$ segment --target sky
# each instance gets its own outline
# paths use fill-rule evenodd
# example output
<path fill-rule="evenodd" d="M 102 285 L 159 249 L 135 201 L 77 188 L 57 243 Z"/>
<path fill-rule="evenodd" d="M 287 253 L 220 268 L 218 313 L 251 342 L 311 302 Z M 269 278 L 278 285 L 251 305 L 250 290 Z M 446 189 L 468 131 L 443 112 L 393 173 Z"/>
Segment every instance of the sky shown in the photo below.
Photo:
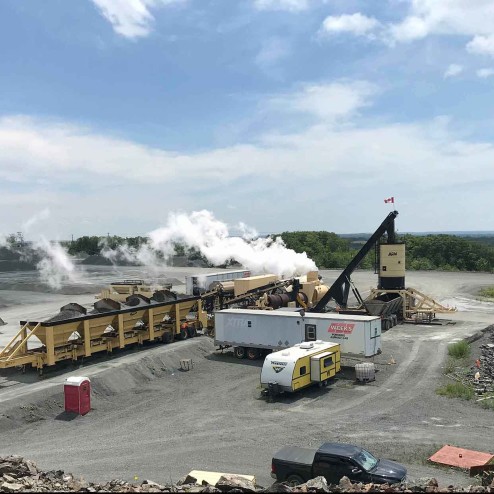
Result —
<path fill-rule="evenodd" d="M 85 235 L 144 235 L 166 223 L 169 214 L 207 211 L 228 225 L 246 224 L 261 233 L 306 230 L 323 230 L 342 233 L 373 232 L 393 207 L 400 212 L 396 222 L 398 232 L 494 230 L 490 212 L 494 210 L 494 4 L 493 0 L 117 0 L 1 0 L 0 5 L 0 233 L 24 232 L 26 239 L 41 233 L 52 239 L 62 240 Z M 383 202 L 393 196 L 394 204 Z"/>

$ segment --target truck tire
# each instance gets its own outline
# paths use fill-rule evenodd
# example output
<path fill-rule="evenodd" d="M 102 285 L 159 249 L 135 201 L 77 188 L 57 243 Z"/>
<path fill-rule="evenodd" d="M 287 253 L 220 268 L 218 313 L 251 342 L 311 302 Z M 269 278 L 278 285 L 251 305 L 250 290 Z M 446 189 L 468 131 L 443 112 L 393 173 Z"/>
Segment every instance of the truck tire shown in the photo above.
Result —
<path fill-rule="evenodd" d="M 259 358 L 260 354 L 259 350 L 256 348 L 247 348 L 247 358 L 250 360 L 256 360 Z"/>
<path fill-rule="evenodd" d="M 190 326 L 187 328 L 188 336 L 189 337 L 191 338 L 197 336 L 196 328 L 194 326 Z"/>
<path fill-rule="evenodd" d="M 305 482 L 304 481 L 299 475 L 293 474 L 291 475 L 289 475 L 286 479 L 286 483 L 291 487 L 297 486 L 302 484 Z"/>
<path fill-rule="evenodd" d="M 245 347 L 235 347 L 234 350 L 234 354 L 236 358 L 241 359 L 245 358 L 246 354 L 246 350 Z"/>

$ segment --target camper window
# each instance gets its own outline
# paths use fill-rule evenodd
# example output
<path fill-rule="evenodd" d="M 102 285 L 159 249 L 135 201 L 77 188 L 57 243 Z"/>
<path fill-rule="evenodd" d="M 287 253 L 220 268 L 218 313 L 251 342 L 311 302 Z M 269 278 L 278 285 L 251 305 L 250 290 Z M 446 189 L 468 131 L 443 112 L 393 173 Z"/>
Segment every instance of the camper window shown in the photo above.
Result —
<path fill-rule="evenodd" d="M 316 325 L 312 324 L 306 324 L 305 327 L 305 337 L 306 341 L 315 341 L 316 339 Z"/>
<path fill-rule="evenodd" d="M 332 357 L 327 357 L 329 358 L 324 359 L 324 367 L 328 367 L 332 365 L 333 365 L 333 361 Z"/>
<path fill-rule="evenodd" d="M 306 374 L 306 366 L 302 366 L 300 369 L 300 374 L 301 376 Z"/>

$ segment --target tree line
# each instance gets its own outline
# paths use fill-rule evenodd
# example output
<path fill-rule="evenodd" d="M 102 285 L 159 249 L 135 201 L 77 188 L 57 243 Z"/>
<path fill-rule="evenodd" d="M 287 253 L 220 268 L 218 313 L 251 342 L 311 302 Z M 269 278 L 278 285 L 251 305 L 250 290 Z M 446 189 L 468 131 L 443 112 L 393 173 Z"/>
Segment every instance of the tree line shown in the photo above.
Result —
<path fill-rule="evenodd" d="M 397 240 L 406 244 L 406 269 L 412 270 L 473 271 L 494 272 L 494 242 L 489 241 L 492 237 L 471 238 L 445 234 L 418 235 L 404 234 Z M 367 239 L 361 235 L 353 237 L 347 235 L 343 238 L 335 233 L 323 231 L 298 231 L 296 232 L 284 232 L 279 234 L 287 247 L 299 253 L 306 252 L 320 269 L 344 269 Z M 90 255 L 100 254 L 105 247 L 113 249 L 124 244 L 137 249 L 149 240 L 145 237 L 126 237 L 110 236 L 106 237 L 84 236 L 64 244 L 71 255 L 85 254 Z M 175 244 L 175 255 L 188 257 L 190 259 L 202 259 L 210 265 L 198 251 L 179 244 Z M 375 253 L 372 249 L 358 266 L 363 269 L 374 269 Z"/>
<path fill-rule="evenodd" d="M 132 250 L 137 250 L 144 245 L 148 243 L 149 239 L 143 236 L 131 237 L 109 236 L 83 236 L 74 240 L 62 242 L 62 244 L 69 254 L 74 256 L 87 255 L 100 255 L 106 249 L 115 250 L 120 246 L 124 245 Z M 197 249 L 178 243 L 174 243 L 174 255 L 185 257 L 190 261 L 199 260 L 205 265 L 209 267 L 214 267 Z M 216 267 L 228 267 L 229 263 L 228 264 Z M 163 257 L 161 254 L 157 253 L 158 257 Z"/>
<path fill-rule="evenodd" d="M 411 270 L 471 271 L 484 272 L 494 272 L 494 243 L 490 243 L 486 237 L 478 238 L 463 237 L 445 234 L 418 235 L 406 234 L 397 239 L 406 245 L 406 269 Z M 336 234 L 325 232 L 285 232 L 281 235 L 287 247 L 299 252 L 305 251 L 315 262 L 320 269 L 342 269 L 348 264 L 365 242 L 361 237 L 353 239 L 351 237 L 341 238 Z M 358 267 L 365 269 L 373 269 L 375 262 L 375 252 L 372 248 Z"/>

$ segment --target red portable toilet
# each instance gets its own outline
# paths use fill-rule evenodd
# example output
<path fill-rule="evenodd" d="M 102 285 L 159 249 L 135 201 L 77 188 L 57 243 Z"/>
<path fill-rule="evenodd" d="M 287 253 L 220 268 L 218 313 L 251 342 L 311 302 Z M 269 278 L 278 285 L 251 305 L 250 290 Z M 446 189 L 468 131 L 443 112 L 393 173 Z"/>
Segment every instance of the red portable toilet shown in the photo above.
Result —
<path fill-rule="evenodd" d="M 90 395 L 90 380 L 86 377 L 78 377 L 74 376 L 66 379 L 64 387 L 65 411 L 77 413 L 81 415 L 87 414 L 91 410 Z"/>

